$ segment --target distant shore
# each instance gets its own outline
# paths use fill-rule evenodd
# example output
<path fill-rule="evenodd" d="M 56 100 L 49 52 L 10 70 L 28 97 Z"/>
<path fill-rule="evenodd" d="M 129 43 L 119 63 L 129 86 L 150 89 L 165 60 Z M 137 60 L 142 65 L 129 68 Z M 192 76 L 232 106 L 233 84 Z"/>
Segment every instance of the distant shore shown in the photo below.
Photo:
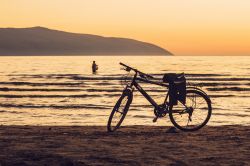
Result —
<path fill-rule="evenodd" d="M 106 127 L 90 126 L 55 126 L 0 126 L 0 166 L 11 165 L 106 165 L 246 165 L 250 163 L 250 130 L 249 126 L 227 126 L 213 127 L 207 126 L 196 132 L 190 132 L 166 133 L 168 127 L 136 126 L 130 126 L 121 128 L 117 133 L 106 133 Z"/>

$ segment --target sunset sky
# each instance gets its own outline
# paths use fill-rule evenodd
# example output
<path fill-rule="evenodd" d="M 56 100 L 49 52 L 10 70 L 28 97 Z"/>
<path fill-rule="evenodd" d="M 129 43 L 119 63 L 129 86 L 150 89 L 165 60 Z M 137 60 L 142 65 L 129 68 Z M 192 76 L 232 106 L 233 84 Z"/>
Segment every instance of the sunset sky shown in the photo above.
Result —
<path fill-rule="evenodd" d="M 176 55 L 250 55 L 250 0 L 0 0 L 0 27 L 27 27 L 40 26 L 72 32 L 93 34 L 107 36 L 131 38 L 156 44 L 170 51 Z"/>

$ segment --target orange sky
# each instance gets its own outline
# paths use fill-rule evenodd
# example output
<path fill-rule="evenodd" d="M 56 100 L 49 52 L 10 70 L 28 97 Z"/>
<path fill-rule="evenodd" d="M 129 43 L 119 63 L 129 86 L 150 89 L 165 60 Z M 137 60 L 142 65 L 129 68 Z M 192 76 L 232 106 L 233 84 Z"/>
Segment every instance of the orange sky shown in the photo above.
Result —
<path fill-rule="evenodd" d="M 176 55 L 250 55 L 250 0 L 155 0 L 0 0 L 0 27 L 23 27 L 42 26 L 50 28 L 73 32 L 122 37 L 131 38 L 153 43 L 165 48 Z"/>

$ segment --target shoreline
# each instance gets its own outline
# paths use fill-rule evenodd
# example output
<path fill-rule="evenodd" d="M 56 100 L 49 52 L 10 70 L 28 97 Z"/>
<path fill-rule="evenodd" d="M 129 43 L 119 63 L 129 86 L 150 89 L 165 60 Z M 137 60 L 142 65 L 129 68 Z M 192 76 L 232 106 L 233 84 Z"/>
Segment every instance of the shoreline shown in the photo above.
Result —
<path fill-rule="evenodd" d="M 186 132 L 178 131 L 178 133 L 165 133 L 169 127 L 161 126 L 125 126 L 121 128 L 116 132 L 112 133 L 108 133 L 105 126 L 6 126 L 2 125 L 0 128 L 0 166 L 11 165 L 103 165 L 194 165 L 246 165 L 250 163 L 249 154 L 250 156 L 250 130 L 249 126 L 230 125 L 226 126 L 206 126 L 200 130 L 195 132 Z"/>

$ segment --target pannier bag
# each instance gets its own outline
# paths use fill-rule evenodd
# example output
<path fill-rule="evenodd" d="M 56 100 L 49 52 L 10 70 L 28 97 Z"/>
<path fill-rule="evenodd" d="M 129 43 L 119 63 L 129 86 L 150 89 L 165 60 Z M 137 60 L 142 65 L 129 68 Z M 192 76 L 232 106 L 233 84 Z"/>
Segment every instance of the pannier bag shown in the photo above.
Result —
<path fill-rule="evenodd" d="M 169 83 L 169 101 L 171 105 L 177 105 L 177 101 L 179 100 L 180 101 L 184 104 L 186 103 L 186 79 L 184 73 L 179 74 L 173 73 L 167 73 L 169 74 L 164 74 L 163 78 L 163 82 L 168 83 Z"/>

